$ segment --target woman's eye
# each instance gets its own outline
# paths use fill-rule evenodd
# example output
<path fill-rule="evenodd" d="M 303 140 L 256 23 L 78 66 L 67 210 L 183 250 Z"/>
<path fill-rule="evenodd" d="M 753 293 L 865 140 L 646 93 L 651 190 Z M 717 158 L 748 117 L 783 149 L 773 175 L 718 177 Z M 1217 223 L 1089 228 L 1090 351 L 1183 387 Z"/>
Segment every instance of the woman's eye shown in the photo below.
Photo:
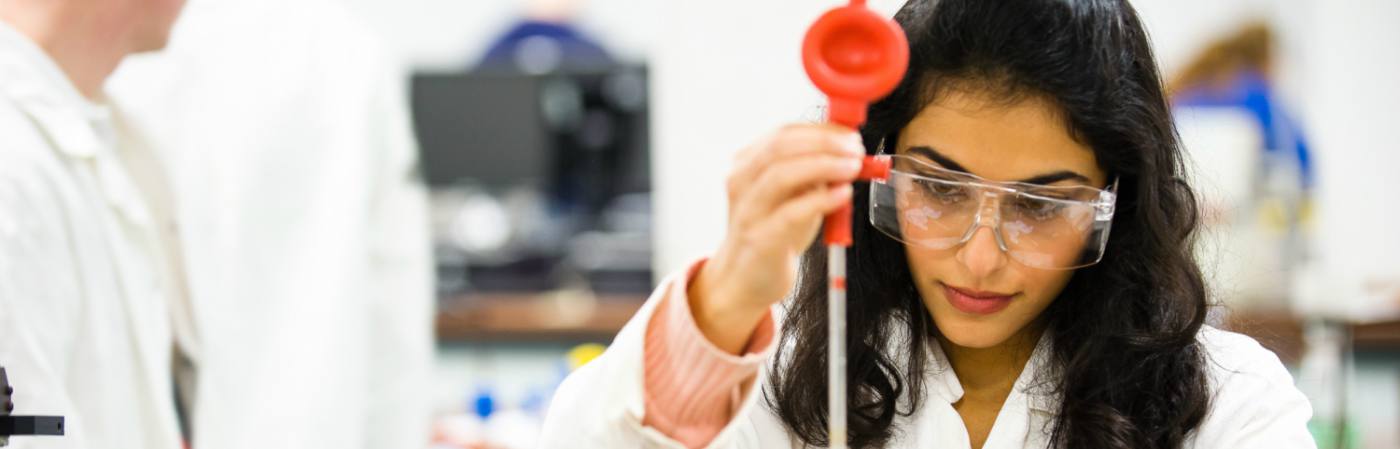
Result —
<path fill-rule="evenodd" d="M 925 182 L 925 189 L 931 196 L 945 203 L 950 203 L 964 201 L 967 197 L 967 189 L 962 186 L 937 182 Z"/>
<path fill-rule="evenodd" d="M 1012 203 L 1019 215 L 1035 220 L 1044 221 L 1052 219 L 1060 214 L 1066 206 L 1058 202 L 1041 200 L 1026 198 L 1019 198 Z"/>

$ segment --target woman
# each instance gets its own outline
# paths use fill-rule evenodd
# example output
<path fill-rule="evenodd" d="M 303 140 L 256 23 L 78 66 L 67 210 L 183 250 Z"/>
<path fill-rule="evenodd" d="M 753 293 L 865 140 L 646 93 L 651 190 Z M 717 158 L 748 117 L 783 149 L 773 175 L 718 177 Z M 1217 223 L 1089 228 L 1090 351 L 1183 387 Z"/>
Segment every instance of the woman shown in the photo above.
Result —
<path fill-rule="evenodd" d="M 1106 0 L 912 0 L 895 17 L 910 38 L 910 69 L 891 96 L 872 106 L 860 136 L 823 126 L 791 126 L 741 152 L 729 179 L 729 232 L 713 257 L 666 281 L 601 358 L 572 375 L 558 391 L 545 427 L 547 447 L 797 447 L 826 445 L 825 282 L 823 252 L 809 249 L 822 215 L 854 197 L 856 216 L 849 287 L 849 434 L 852 447 L 1274 448 L 1314 446 L 1305 428 L 1311 409 L 1275 356 L 1246 337 L 1205 327 L 1206 293 L 1190 245 L 1196 225 L 1195 199 L 1182 178 L 1181 156 L 1155 62 L 1140 20 L 1126 2 Z M 861 153 L 895 155 L 891 180 L 852 189 L 815 187 L 852 180 Z"/>

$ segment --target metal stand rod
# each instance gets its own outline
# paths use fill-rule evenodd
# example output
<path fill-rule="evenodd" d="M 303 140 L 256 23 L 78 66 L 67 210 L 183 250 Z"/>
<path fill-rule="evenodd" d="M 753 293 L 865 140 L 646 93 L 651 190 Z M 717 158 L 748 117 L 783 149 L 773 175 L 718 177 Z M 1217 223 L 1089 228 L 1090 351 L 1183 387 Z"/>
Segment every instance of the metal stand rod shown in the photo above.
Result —
<path fill-rule="evenodd" d="M 833 449 L 847 449 L 847 429 L 846 392 L 847 388 L 846 327 L 846 256 L 845 247 L 838 245 L 828 245 L 828 277 L 829 281 L 828 310 L 829 339 L 828 344 L 829 380 L 828 384 L 829 436 L 829 447 Z"/>

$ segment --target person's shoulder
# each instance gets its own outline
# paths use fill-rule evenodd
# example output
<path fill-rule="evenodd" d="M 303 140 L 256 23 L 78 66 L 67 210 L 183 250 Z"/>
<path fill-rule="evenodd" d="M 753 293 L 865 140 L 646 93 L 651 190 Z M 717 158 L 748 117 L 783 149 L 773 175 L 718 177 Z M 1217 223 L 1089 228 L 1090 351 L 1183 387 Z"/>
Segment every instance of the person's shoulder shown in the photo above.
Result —
<path fill-rule="evenodd" d="M 1311 407 L 1307 398 L 1295 385 L 1289 371 L 1275 354 L 1248 336 L 1206 326 L 1197 336 L 1203 349 L 1211 395 L 1209 412 L 1197 430 L 1192 447 L 1252 447 L 1311 448 L 1306 424 L 1311 416 Z"/>
<path fill-rule="evenodd" d="M 29 140 L 37 130 L 18 104 L 5 95 L 0 94 L 0 128 L 3 132 L 0 137 L 6 143 L 0 146 L 0 151 L 5 151 L 11 149 L 14 142 Z"/>
<path fill-rule="evenodd" d="M 43 157 L 49 153 L 50 146 L 45 137 L 39 129 L 16 104 L 4 96 L 0 96 L 0 179 L 8 179 L 13 183 L 15 178 L 34 174 Z"/>
<path fill-rule="evenodd" d="M 1264 347 L 1249 336 L 1204 325 L 1197 338 L 1205 351 L 1207 369 L 1215 383 L 1221 383 L 1234 376 L 1250 376 L 1273 383 L 1280 383 L 1292 387 L 1292 379 L 1284 365 L 1274 352 Z"/>
<path fill-rule="evenodd" d="M 62 158 L 47 134 L 17 105 L 7 98 L 0 96 L 0 215 L 16 214 L 31 220 L 36 219 L 35 208 L 51 208 L 66 204 L 74 204 L 72 197 L 80 185 L 65 166 Z"/>

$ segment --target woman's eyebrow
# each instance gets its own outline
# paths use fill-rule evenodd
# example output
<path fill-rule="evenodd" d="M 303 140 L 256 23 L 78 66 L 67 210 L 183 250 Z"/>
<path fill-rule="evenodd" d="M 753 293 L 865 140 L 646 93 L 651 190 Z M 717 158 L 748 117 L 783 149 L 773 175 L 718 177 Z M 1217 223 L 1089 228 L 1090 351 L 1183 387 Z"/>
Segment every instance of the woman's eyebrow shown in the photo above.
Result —
<path fill-rule="evenodd" d="M 1085 184 L 1091 184 L 1090 180 L 1086 176 L 1067 170 L 1062 170 L 1056 172 L 1035 176 L 1018 182 L 1026 184 L 1047 185 L 1062 181 L 1070 180 L 1079 181 Z"/>
<path fill-rule="evenodd" d="M 912 146 L 906 151 L 923 156 L 928 159 L 949 170 L 970 174 L 970 172 L 961 165 L 930 147 L 926 146 Z"/>
<path fill-rule="evenodd" d="M 1047 185 L 1062 181 L 1071 180 L 1078 181 L 1088 184 L 1092 183 L 1087 176 L 1068 170 L 1061 170 L 1045 174 L 1034 176 L 1016 182 L 1027 184 Z M 907 151 L 924 157 L 948 170 L 971 174 L 966 168 L 945 155 L 928 146 L 910 146 Z"/>

